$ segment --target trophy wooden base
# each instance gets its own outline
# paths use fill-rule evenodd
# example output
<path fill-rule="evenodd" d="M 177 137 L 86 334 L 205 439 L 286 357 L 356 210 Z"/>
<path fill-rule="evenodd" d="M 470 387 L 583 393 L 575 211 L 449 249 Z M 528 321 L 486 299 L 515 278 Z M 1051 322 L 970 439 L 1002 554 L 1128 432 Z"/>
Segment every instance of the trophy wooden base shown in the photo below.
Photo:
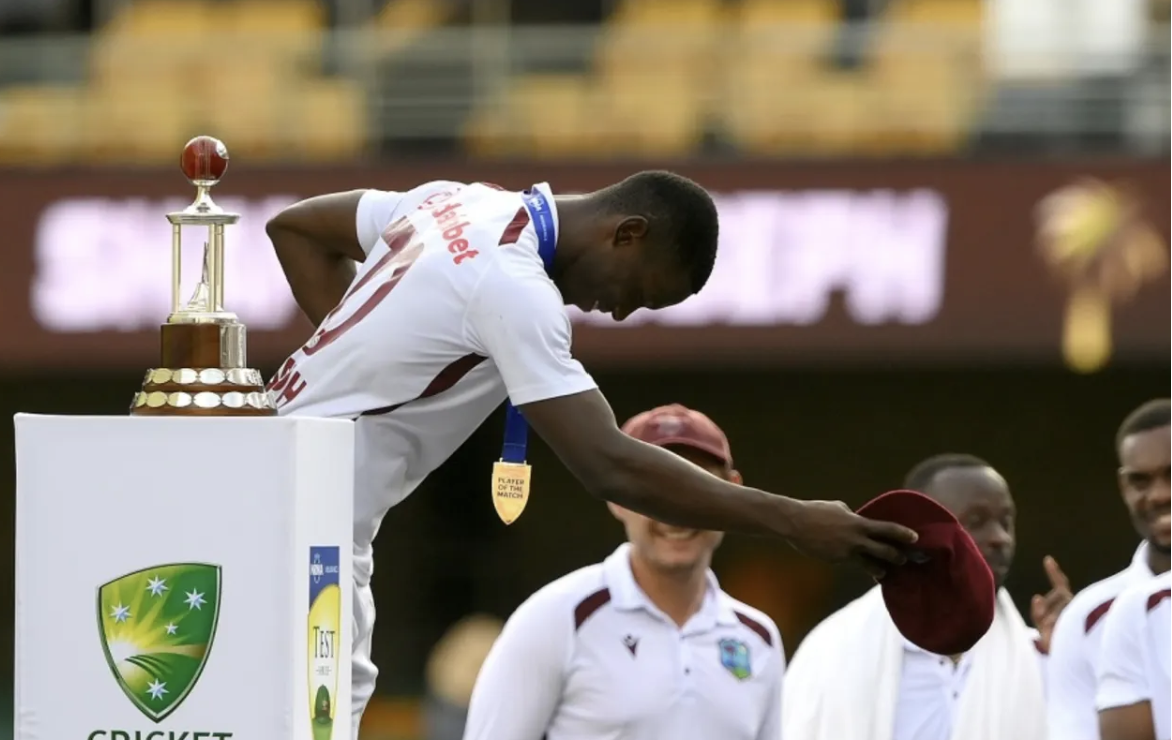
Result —
<path fill-rule="evenodd" d="M 163 368 L 147 370 L 140 392 L 136 394 L 130 410 L 130 415 L 173 416 L 275 416 L 276 409 L 265 390 L 263 378 L 258 370 L 242 367 L 244 359 L 244 326 L 238 322 L 222 323 L 164 324 L 161 332 Z"/>
<path fill-rule="evenodd" d="M 136 395 L 129 413 L 133 415 L 209 416 L 274 416 L 277 412 L 265 389 L 259 371 L 245 368 L 225 370 L 217 368 L 159 368 L 147 371 L 141 391 Z"/>

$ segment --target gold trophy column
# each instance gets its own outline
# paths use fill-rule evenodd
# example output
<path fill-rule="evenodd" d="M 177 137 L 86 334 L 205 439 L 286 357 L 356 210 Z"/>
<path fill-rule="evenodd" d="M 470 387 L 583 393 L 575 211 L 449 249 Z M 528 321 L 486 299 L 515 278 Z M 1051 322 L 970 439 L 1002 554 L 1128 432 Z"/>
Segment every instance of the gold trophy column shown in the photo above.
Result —
<path fill-rule="evenodd" d="M 227 169 L 228 153 L 222 141 L 202 135 L 189 141 L 180 159 L 181 170 L 197 190 L 195 201 L 182 211 L 166 214 L 172 226 L 172 310 L 161 330 L 161 367 L 148 370 L 129 412 L 133 415 L 204 416 L 271 416 L 277 413 L 265 390 L 261 372 L 247 367 L 246 329 L 233 313 L 224 309 L 224 227 L 239 222 L 239 214 L 226 212 L 213 202 L 210 192 Z M 207 230 L 201 278 L 191 299 L 181 306 L 181 235 L 183 226 L 205 226 Z"/>

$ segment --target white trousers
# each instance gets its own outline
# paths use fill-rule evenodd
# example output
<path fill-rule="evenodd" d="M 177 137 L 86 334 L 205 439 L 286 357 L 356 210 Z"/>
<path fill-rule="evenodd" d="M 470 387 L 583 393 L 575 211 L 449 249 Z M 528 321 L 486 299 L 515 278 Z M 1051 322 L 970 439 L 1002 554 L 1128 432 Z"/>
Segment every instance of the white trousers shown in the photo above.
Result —
<path fill-rule="evenodd" d="M 357 740 L 363 713 L 374 692 L 378 671 L 371 659 L 372 634 L 375 617 L 375 608 L 370 585 L 360 586 L 355 582 L 353 601 L 353 644 L 351 670 L 352 676 L 352 740 Z"/>

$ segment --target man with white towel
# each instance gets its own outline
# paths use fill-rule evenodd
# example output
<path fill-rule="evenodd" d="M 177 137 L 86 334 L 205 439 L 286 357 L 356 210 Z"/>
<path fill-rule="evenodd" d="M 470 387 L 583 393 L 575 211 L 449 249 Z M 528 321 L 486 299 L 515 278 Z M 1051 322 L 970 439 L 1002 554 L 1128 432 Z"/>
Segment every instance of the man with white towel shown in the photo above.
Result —
<path fill-rule="evenodd" d="M 879 585 L 826 619 L 807 636 L 798 649 L 783 681 L 783 737 L 787 740 L 1002 740 L 1046 737 L 1043 670 L 1036 631 L 1029 628 L 1002 585 L 1013 560 L 1015 504 L 1005 481 L 987 462 L 970 455 L 946 454 L 927 459 L 910 472 L 904 487 L 914 490 L 887 494 L 859 509 L 859 514 L 900 522 L 917 530 L 924 554 L 889 572 Z M 1055 563 L 1048 559 L 1046 567 L 1054 590 L 1037 601 L 1034 617 L 1038 623 L 1053 624 L 1049 610 L 1060 610 L 1069 599 L 1069 589 Z"/>

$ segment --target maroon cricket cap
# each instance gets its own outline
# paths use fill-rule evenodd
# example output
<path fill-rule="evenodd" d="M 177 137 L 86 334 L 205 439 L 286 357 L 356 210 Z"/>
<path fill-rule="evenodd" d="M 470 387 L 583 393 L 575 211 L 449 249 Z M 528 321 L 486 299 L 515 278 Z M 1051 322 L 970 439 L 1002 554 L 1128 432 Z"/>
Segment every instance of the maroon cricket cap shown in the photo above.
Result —
<path fill-rule="evenodd" d="M 995 606 L 995 584 L 993 575 L 974 541 L 951 512 L 929 497 L 914 491 L 898 490 L 883 494 L 862 506 L 857 514 L 873 519 L 893 522 L 915 530 L 920 538 L 908 551 L 908 560 L 903 566 L 890 566 L 880 583 L 887 610 L 900 633 L 912 643 L 934 654 L 953 655 L 969 651 L 986 633 L 993 622 Z"/>
<path fill-rule="evenodd" d="M 725 434 L 707 415 L 678 404 L 671 404 L 649 410 L 632 417 L 622 427 L 623 432 L 644 442 L 658 446 L 676 445 L 690 447 L 708 453 L 727 465 L 733 464 L 729 442 Z"/>

